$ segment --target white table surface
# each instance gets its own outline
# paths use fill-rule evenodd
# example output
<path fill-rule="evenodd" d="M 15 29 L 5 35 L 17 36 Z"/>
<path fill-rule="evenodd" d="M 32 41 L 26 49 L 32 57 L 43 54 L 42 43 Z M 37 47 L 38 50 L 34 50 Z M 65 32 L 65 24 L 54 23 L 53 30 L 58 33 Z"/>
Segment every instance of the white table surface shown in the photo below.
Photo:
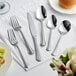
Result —
<path fill-rule="evenodd" d="M 65 19 L 67 19 L 71 21 L 72 25 L 72 31 L 71 29 L 70 33 L 67 34 L 67 36 L 65 36 L 62 38 L 61 45 L 59 45 L 58 50 L 59 48 L 58 54 L 59 52 L 62 53 L 63 49 L 71 46 L 71 47 L 76 45 L 75 40 L 76 42 L 76 36 L 75 31 L 76 33 L 76 26 L 75 28 L 76 24 L 76 15 L 67 15 L 61 14 L 53 10 L 49 5 L 48 0 L 5 0 L 10 3 L 11 7 L 10 11 L 6 14 L 4 15 L 0 15 L 0 32 L 1 30 L 7 39 L 7 32 L 6 32 L 8 28 L 11 28 L 9 24 L 10 15 L 11 16 L 16 15 L 18 19 L 19 20 L 22 27 L 22 32 L 23 30 L 24 34 L 26 37 L 30 45 L 33 47 L 33 44 L 31 36 L 29 31 L 26 15 L 27 14 L 25 13 L 30 12 L 34 18 L 35 12 L 36 10 L 40 5 L 44 5 L 46 7 L 48 15 L 52 15 L 52 14 L 56 15 L 56 16 L 58 19 L 58 25 L 60 25 L 61 21 Z M 28 71 L 29 72 L 26 72 L 13 60 L 11 65 L 6 75 L 7 76 L 52 76 L 50 75 L 55 76 L 57 76 L 57 73 L 52 70 L 49 65 L 51 60 L 50 60 L 43 64 L 33 69 Z M 46 25 L 44 25 L 46 40 L 47 41 L 48 39 L 49 31 L 46 27 Z M 35 17 L 34 19 L 35 23 L 36 23 L 37 31 L 39 31 L 39 27 L 40 23 L 39 22 L 35 20 Z M 57 38 L 57 35 L 56 34 L 52 34 L 54 35 L 53 40 L 55 42 L 56 42 Z M 39 41 L 37 42 L 40 42 L 40 32 L 38 32 L 38 39 Z M 20 47 L 24 50 L 25 49 L 25 50 L 27 49 L 22 46 L 24 45 L 21 44 L 22 47 Z M 53 48 L 55 43 L 53 43 L 52 49 Z M 45 48 L 41 48 L 41 49 L 45 49 L 46 47 Z M 43 24 L 46 24 L 46 20 L 45 23 Z M 55 36 L 55 40 L 54 38 Z"/>

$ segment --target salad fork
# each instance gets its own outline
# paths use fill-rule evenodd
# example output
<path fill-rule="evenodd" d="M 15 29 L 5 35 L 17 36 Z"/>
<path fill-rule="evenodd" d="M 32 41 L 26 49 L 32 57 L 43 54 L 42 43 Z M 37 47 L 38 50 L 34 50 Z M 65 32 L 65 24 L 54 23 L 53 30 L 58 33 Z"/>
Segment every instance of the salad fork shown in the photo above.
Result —
<path fill-rule="evenodd" d="M 20 49 L 18 45 L 18 42 L 15 35 L 13 30 L 12 29 L 8 29 L 7 31 L 9 40 L 10 43 L 17 48 L 21 58 L 25 68 L 28 68 L 28 66 L 24 58 Z"/>
<path fill-rule="evenodd" d="M 25 43 L 28 53 L 32 55 L 33 53 L 34 55 L 34 50 L 33 50 L 27 41 L 21 29 L 21 26 L 20 26 L 18 21 L 16 17 L 15 16 L 11 16 L 13 17 L 10 17 L 11 24 L 13 28 L 15 31 L 19 31 L 21 34 Z"/>

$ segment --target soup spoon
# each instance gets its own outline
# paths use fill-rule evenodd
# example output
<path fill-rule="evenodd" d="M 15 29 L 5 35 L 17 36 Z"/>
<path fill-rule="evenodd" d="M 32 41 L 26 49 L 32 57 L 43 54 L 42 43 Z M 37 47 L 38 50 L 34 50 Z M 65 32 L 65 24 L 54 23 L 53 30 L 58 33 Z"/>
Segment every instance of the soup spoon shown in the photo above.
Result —
<path fill-rule="evenodd" d="M 46 10 L 44 6 L 42 6 L 38 8 L 36 12 L 36 19 L 40 21 L 41 23 L 41 41 L 40 45 L 43 46 L 47 45 L 46 44 L 45 40 L 44 31 L 43 22 L 47 16 Z"/>
<path fill-rule="evenodd" d="M 51 45 L 50 47 L 51 43 L 51 39 L 52 31 L 57 25 L 57 20 L 55 16 L 53 15 L 48 19 L 47 26 L 50 30 L 49 39 L 48 40 L 48 44 L 46 50 L 49 51 L 51 50 Z"/>
<path fill-rule="evenodd" d="M 66 20 L 65 19 L 62 23 L 62 24 L 59 28 L 58 30 L 60 34 L 60 36 L 54 49 L 51 54 L 52 55 L 54 56 L 54 52 L 55 52 L 61 39 L 63 35 L 67 34 L 70 30 L 71 29 L 71 25 L 70 21 Z"/>

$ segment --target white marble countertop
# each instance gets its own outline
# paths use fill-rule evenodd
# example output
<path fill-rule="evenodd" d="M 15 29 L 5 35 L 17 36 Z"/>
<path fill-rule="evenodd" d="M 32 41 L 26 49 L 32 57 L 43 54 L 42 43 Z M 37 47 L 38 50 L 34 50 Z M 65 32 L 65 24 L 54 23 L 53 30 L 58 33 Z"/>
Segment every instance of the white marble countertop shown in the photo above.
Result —
<path fill-rule="evenodd" d="M 3 33 L 7 39 L 7 32 L 6 32 L 8 28 L 12 28 L 11 27 L 9 24 L 9 20 L 11 16 L 16 15 L 19 21 L 20 21 L 20 25 L 22 26 L 22 30 L 24 33 L 24 34 L 26 37 L 30 45 L 33 47 L 33 44 L 32 39 L 30 34 L 27 20 L 26 13 L 29 12 L 31 13 L 33 18 L 34 18 L 35 23 L 37 23 L 36 28 L 37 26 L 37 31 L 40 31 L 39 28 L 40 23 L 36 20 L 35 20 L 34 16 L 35 18 L 35 12 L 37 8 L 41 5 L 44 5 L 46 7 L 48 15 L 52 15 L 52 14 L 56 15 L 56 16 L 58 20 L 58 25 L 60 25 L 61 21 L 64 21 L 62 20 L 67 19 L 71 21 L 72 25 L 72 29 L 68 34 L 63 37 L 61 42 L 58 48 L 59 50 L 58 52 L 57 50 L 58 54 L 60 50 L 60 53 L 62 53 L 63 49 L 74 46 L 76 45 L 75 40 L 76 42 L 76 33 L 75 35 L 76 29 L 76 15 L 67 15 L 61 14 L 53 10 L 49 5 L 48 0 L 5 0 L 10 3 L 11 7 L 10 11 L 6 14 L 4 15 L 0 15 L 0 31 L 3 31 Z M 43 64 L 33 69 L 26 72 L 13 60 L 11 66 L 8 71 L 6 75 L 7 76 L 52 76 L 50 75 L 55 76 L 57 76 L 57 73 L 52 70 L 49 65 L 51 60 L 50 60 Z M 47 42 L 49 33 L 49 31 L 46 26 L 46 20 L 44 23 L 45 34 L 46 38 L 46 42 Z M 53 35 L 54 35 L 53 37 L 53 44 L 52 48 L 53 48 L 55 43 L 54 42 L 56 42 L 57 38 L 57 35 L 56 34 L 58 33 L 56 29 L 55 32 Z M 23 47 L 20 47 L 24 50 L 26 50 L 26 48 L 22 45 L 24 44 L 19 44 Z M 38 39 L 40 43 L 40 32 L 38 32 L 38 34 L 39 38 Z M 47 47 L 43 47 L 45 48 L 40 48 L 43 50 Z M 49 54 L 51 54 L 50 51 Z M 29 61 L 28 59 L 27 61 Z M 27 54 L 27 51 L 26 52 Z"/>

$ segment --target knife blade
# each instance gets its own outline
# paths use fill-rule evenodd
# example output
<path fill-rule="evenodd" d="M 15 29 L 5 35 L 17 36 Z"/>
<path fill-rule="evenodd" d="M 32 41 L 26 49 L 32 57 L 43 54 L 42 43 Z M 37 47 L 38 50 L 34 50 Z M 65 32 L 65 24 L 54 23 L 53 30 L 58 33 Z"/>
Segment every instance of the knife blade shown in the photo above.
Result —
<path fill-rule="evenodd" d="M 27 18 L 29 26 L 30 31 L 33 39 L 35 50 L 35 56 L 37 61 L 40 62 L 41 60 L 40 47 L 39 49 L 37 38 L 37 33 L 36 28 L 34 22 L 30 13 L 27 13 Z"/>
<path fill-rule="evenodd" d="M 33 20 L 30 14 L 31 13 L 27 13 L 27 17 L 29 26 L 30 31 L 32 35 L 32 36 L 36 36 L 37 34 L 36 28 Z"/>

